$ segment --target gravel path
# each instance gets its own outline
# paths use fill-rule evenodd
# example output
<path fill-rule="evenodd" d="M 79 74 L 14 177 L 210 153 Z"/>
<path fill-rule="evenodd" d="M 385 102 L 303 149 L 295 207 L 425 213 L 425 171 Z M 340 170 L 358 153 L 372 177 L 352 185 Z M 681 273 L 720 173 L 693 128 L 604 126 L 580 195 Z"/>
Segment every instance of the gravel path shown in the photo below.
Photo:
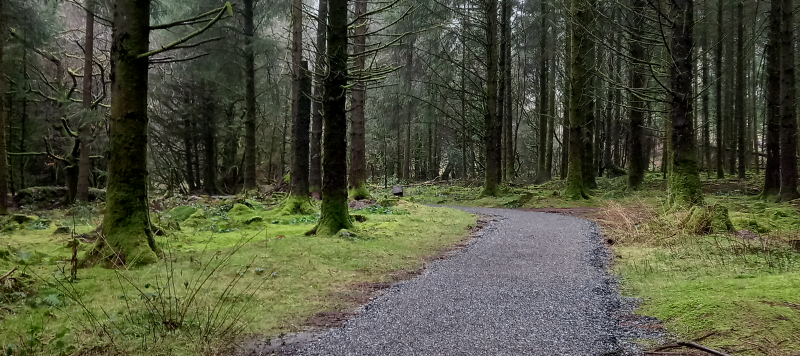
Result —
<path fill-rule="evenodd" d="M 298 351 L 299 355 L 617 355 L 632 353 L 625 339 L 635 335 L 621 327 L 617 315 L 627 302 L 619 297 L 614 287 L 614 280 L 606 272 L 607 252 L 601 244 L 596 225 L 585 220 L 560 215 L 501 209 L 458 208 L 473 213 L 494 216 L 497 221 L 485 227 L 480 236 L 461 252 L 446 260 L 436 261 L 418 278 L 398 284 L 380 297 L 363 307 L 359 314 L 343 326 L 320 334 L 317 340 L 307 344 Z"/>

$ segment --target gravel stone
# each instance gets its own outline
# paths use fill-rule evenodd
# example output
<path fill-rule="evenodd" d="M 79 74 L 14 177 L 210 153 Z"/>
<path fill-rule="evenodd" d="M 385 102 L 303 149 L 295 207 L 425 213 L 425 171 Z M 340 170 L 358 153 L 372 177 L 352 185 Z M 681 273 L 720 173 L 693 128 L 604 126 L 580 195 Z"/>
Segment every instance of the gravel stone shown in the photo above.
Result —
<path fill-rule="evenodd" d="M 493 217 L 496 221 L 488 225 L 472 243 L 451 258 L 431 263 L 423 274 L 412 280 L 401 282 L 359 310 L 359 314 L 340 327 L 318 334 L 316 340 L 300 346 L 295 353 L 301 355 L 637 355 L 636 339 L 660 339 L 661 335 L 651 327 L 659 321 L 631 315 L 638 301 L 619 297 L 616 280 L 608 272 L 609 255 L 594 223 L 570 216 L 505 209 L 458 208 L 469 212 Z"/>

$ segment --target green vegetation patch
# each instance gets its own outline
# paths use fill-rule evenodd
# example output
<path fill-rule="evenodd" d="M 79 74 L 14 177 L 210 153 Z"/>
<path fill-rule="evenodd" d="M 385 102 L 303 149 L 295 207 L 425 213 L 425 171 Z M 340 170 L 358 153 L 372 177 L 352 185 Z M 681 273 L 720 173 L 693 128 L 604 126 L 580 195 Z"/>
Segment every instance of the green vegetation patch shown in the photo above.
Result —
<path fill-rule="evenodd" d="M 279 218 L 294 223 L 274 224 L 271 220 L 245 222 L 254 217 L 268 218 L 269 214 L 263 208 L 231 203 L 208 206 L 201 205 L 181 224 L 181 228 L 157 239 L 164 256 L 158 263 L 140 268 L 113 270 L 97 267 L 78 270 L 78 281 L 68 282 L 71 252 L 69 235 L 53 235 L 54 225 L 45 230 L 17 230 L 0 243 L 0 274 L 19 266 L 16 289 L 3 290 L 0 299 L 0 347 L 19 355 L 29 343 L 45 354 L 78 354 L 111 353 L 131 355 L 169 354 L 180 355 L 221 352 L 217 347 L 231 342 L 222 330 L 234 330 L 271 336 L 303 329 L 307 319 L 316 313 L 354 308 L 356 301 L 352 296 L 354 285 L 373 282 L 390 282 L 404 270 L 417 270 L 427 260 L 462 239 L 476 222 L 476 216 L 458 210 L 437 208 L 401 202 L 396 207 L 367 209 L 356 212 L 369 218 L 340 236 L 307 236 L 303 234 L 316 224 L 316 215 L 283 216 Z M 238 230 L 222 233 L 213 229 L 191 227 L 193 221 L 202 227 L 212 223 L 240 224 Z M 82 252 L 93 246 L 91 242 L 82 242 L 78 248 Z M 90 232 L 92 227 L 77 226 L 78 234 Z M 95 323 L 89 322 L 89 315 L 94 315 Z M 114 335 L 113 345 L 107 335 Z"/>

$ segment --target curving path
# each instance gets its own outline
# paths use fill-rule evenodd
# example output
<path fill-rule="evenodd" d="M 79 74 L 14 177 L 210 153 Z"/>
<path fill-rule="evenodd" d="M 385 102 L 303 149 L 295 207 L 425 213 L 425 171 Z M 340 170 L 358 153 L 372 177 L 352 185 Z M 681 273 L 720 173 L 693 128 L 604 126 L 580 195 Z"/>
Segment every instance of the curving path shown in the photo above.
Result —
<path fill-rule="evenodd" d="M 469 246 L 451 258 L 430 264 L 426 272 L 417 278 L 399 284 L 363 308 L 360 314 L 340 327 L 320 334 L 317 340 L 306 344 L 296 352 L 301 355 L 622 355 L 622 331 L 615 314 L 619 312 L 620 300 L 613 286 L 613 279 L 606 273 L 607 253 L 601 242 L 596 226 L 589 221 L 561 215 L 501 209 L 458 208 L 473 213 L 494 216 L 497 221 L 487 226 Z"/>

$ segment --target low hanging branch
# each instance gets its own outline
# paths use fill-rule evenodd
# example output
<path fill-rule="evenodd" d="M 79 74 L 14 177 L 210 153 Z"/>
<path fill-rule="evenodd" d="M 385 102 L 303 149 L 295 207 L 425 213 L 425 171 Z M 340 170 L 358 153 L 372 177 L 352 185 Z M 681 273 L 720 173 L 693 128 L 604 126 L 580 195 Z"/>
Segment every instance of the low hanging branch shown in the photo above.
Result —
<path fill-rule="evenodd" d="M 200 44 L 194 44 L 182 46 L 181 45 L 198 36 L 210 29 L 215 24 L 225 16 L 226 12 L 232 17 L 233 13 L 231 2 L 227 2 L 223 7 L 219 8 L 195 18 L 195 20 L 181 21 L 185 24 L 189 24 L 198 21 L 197 19 L 208 16 L 211 13 L 217 12 L 217 15 L 213 18 L 203 27 L 174 42 L 155 50 L 137 56 L 137 59 L 147 58 L 167 51 L 183 48 L 188 48 L 196 46 Z M 204 41 L 200 43 L 209 42 L 210 41 Z M 176 24 L 172 26 L 178 26 Z"/>

